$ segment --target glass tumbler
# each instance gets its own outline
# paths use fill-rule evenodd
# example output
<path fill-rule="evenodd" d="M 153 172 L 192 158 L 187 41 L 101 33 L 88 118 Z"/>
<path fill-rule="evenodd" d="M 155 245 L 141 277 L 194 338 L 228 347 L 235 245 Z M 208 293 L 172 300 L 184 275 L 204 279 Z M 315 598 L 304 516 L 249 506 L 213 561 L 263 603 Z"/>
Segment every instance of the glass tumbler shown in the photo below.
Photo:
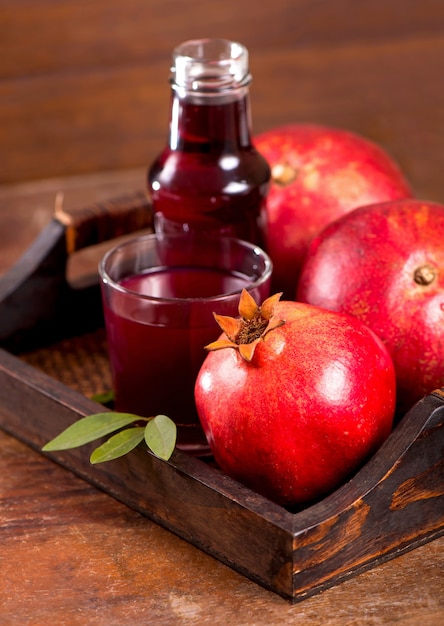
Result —
<path fill-rule="evenodd" d="M 201 233 L 181 233 L 177 234 L 153 234 L 136 237 L 118 245 L 107 252 L 99 264 L 106 330 L 116 410 L 147 417 L 163 414 L 175 421 L 178 429 L 177 447 L 196 456 L 209 453 L 209 448 L 199 422 L 194 401 L 194 384 L 201 365 L 206 355 L 205 346 L 219 337 L 220 331 L 212 313 L 237 316 L 240 293 L 245 287 L 259 303 L 269 295 L 272 264 L 266 253 L 257 246 L 238 239 L 220 236 L 206 236 Z"/>

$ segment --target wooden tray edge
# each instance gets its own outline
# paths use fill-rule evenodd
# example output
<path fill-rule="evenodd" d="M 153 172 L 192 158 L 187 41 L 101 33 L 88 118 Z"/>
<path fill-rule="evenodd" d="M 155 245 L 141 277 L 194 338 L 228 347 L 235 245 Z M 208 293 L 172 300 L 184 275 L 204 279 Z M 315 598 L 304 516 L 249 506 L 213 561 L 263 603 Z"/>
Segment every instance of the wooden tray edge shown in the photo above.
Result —
<path fill-rule="evenodd" d="M 443 501 L 442 456 L 438 457 L 443 436 L 444 394 L 438 392 L 428 396 L 412 409 L 383 447 L 352 480 L 323 501 L 299 513 L 293 514 L 235 482 L 202 462 L 177 451 L 168 464 L 141 450 L 100 467 L 90 465 L 88 447 L 48 456 L 53 460 L 132 508 L 147 516 L 263 586 L 294 602 L 301 600 L 435 538 L 444 532 L 443 507 L 437 505 Z M 79 417 L 99 411 L 102 407 L 21 361 L 4 350 L 0 350 L 0 427 L 39 452 L 43 444 Z M 387 516 L 397 517 L 394 532 L 381 532 L 381 521 L 387 529 Z"/>

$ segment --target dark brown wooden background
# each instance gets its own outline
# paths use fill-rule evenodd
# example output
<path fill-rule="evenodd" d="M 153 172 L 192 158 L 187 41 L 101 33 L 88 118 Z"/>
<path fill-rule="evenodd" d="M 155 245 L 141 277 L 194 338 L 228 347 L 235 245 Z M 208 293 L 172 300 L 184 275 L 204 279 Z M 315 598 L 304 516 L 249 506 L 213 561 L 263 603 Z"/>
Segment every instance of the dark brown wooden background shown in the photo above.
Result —
<path fill-rule="evenodd" d="M 272 0 L 266 3 L 255 0 L 187 0 L 0 0 L 0 183 L 138 167 L 149 163 L 163 144 L 166 134 L 169 96 L 168 77 L 171 49 L 188 38 L 222 36 L 239 40 L 249 48 L 253 75 L 252 102 L 255 133 L 286 122 L 310 121 L 346 127 L 379 142 L 398 160 L 419 196 L 444 202 L 444 2 L 440 0 Z"/>

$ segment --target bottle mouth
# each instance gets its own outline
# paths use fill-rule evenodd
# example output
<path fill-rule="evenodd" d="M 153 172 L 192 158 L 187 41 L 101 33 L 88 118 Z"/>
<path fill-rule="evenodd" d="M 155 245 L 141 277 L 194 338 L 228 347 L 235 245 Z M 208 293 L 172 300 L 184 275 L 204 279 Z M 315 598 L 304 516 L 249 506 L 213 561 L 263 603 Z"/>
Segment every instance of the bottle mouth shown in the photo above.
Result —
<path fill-rule="evenodd" d="M 173 50 L 170 82 L 173 88 L 182 88 L 188 91 L 203 93 L 236 89 L 249 85 L 252 76 L 249 72 L 249 61 L 247 48 L 240 43 L 224 39 L 197 39 L 184 42 Z"/>

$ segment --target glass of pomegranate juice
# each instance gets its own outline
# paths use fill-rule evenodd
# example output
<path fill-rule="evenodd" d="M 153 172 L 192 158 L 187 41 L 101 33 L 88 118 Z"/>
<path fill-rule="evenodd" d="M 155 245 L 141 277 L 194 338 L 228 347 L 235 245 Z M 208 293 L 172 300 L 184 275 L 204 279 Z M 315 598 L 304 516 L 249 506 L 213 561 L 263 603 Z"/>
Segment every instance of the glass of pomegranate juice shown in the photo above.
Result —
<path fill-rule="evenodd" d="M 137 237 L 120 244 L 106 253 L 99 266 L 105 319 L 116 410 L 147 417 L 163 414 L 174 420 L 178 428 L 177 446 L 193 455 L 207 454 L 209 449 L 198 419 L 194 402 L 194 383 L 206 353 L 204 347 L 219 336 L 220 331 L 213 317 L 213 312 L 231 316 L 237 316 L 240 292 L 245 287 L 258 302 L 269 296 L 272 266 L 269 257 L 258 246 L 233 238 L 192 233 L 175 234 L 153 234 Z"/>

